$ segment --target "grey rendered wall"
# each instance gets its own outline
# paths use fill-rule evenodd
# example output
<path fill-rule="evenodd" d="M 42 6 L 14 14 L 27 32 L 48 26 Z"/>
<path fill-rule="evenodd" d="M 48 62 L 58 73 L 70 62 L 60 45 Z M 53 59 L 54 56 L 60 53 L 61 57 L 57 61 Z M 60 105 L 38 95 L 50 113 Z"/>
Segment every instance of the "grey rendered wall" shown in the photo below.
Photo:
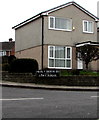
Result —
<path fill-rule="evenodd" d="M 97 3 L 97 16 L 99 19 L 99 0 Z M 98 28 L 99 26 L 99 21 L 98 23 Z"/>
<path fill-rule="evenodd" d="M 74 28 L 76 29 L 71 32 L 65 31 L 61 31 L 48 29 L 48 23 L 49 25 L 48 21 L 49 21 L 47 16 L 45 19 L 45 36 L 44 41 L 45 39 L 44 43 L 47 44 L 63 45 L 66 45 L 73 46 L 77 43 L 87 41 L 97 41 L 97 31 L 96 22 L 94 25 L 94 32 L 93 34 L 83 33 L 83 20 L 86 20 L 93 21 L 95 20 L 88 15 L 83 12 L 76 7 L 72 5 L 70 6 L 69 6 L 60 10 L 54 11 L 56 12 L 50 13 L 49 17 L 50 16 L 53 16 L 65 18 L 71 18 L 73 22 L 73 27 L 76 27 Z"/>
<path fill-rule="evenodd" d="M 16 57 L 19 58 L 29 58 L 36 59 L 38 63 L 39 67 L 40 70 L 42 67 L 42 52 L 41 53 L 42 49 L 42 46 L 37 46 L 29 49 L 27 49 L 23 50 L 19 52 L 16 52 Z M 48 46 L 46 45 L 43 46 L 44 50 L 43 55 L 44 59 L 43 60 L 43 64 L 44 66 L 43 67 L 46 68 L 48 67 L 48 51 L 47 53 L 48 49 Z"/>
<path fill-rule="evenodd" d="M 38 19 L 20 28 L 15 31 L 15 41 L 16 39 L 15 46 L 15 50 L 16 52 L 22 50 L 36 46 L 37 46 L 41 44 L 41 33 L 42 35 L 41 28 L 41 18 Z"/>

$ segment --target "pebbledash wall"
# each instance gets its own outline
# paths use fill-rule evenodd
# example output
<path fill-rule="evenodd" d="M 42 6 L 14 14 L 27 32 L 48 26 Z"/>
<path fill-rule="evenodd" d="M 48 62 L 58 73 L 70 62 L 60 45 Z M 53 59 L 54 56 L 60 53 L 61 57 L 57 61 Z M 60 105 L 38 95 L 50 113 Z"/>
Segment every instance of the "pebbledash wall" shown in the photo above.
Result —
<path fill-rule="evenodd" d="M 19 51 L 21 52 L 16 52 L 16 56 L 19 58 L 33 58 L 31 59 L 35 58 L 37 61 L 39 65 L 39 69 L 41 69 L 41 66 L 42 62 L 41 64 L 42 60 L 41 62 L 42 52 L 41 54 L 42 47 L 41 46 L 37 46 L 37 47 L 30 48 L 25 50 Z M 43 48 L 44 46 L 44 53 L 43 51 L 44 57 L 43 56 L 44 60 L 43 63 L 44 61 L 44 66 L 42 67 L 47 68 L 48 66 L 48 51 L 47 53 L 48 49 L 48 45 L 44 45 Z M 77 67 L 77 62 L 75 57 L 76 55 L 75 56 L 76 52 L 76 48 L 74 47 L 72 47 L 72 59 L 73 57 L 72 62 L 72 69 L 76 69 Z M 92 64 L 89 64 L 89 69 L 95 70 L 99 70 L 99 59 L 98 61 L 94 61 L 90 63 Z M 86 67 L 84 66 L 83 66 L 84 68 Z"/>
<path fill-rule="evenodd" d="M 41 68 L 41 64 L 42 60 L 41 62 L 42 52 L 41 54 L 42 47 L 41 46 L 38 46 L 24 50 L 20 51 L 21 52 L 16 52 L 16 56 L 19 58 L 34 58 L 38 61 L 39 67 L 40 68 Z M 48 66 L 48 45 L 44 45 L 43 48 L 44 46 L 44 53 L 43 51 L 44 57 L 44 66 L 42 67 L 47 68 Z M 76 54 L 75 56 L 76 52 L 76 48 L 74 47 L 72 47 L 72 59 L 73 57 L 72 64 L 72 69 L 75 69 L 77 65 L 76 58 L 75 59 Z"/>
<path fill-rule="evenodd" d="M 95 42 L 97 42 L 97 23 L 96 23 L 94 18 L 80 9 L 75 6 L 75 2 L 72 2 L 74 3 L 70 5 L 55 11 L 43 16 L 44 20 L 44 26 L 43 24 L 44 29 L 43 30 L 44 34 L 43 39 L 43 54 L 42 51 L 42 16 L 41 16 L 34 20 L 17 28 L 15 28 L 15 37 L 16 43 L 15 41 L 15 46 L 16 54 L 15 52 L 16 57 L 21 58 L 31 58 L 36 59 L 39 64 L 39 69 L 41 69 L 42 67 L 42 53 L 43 55 L 43 68 L 49 68 L 48 67 L 48 46 L 57 46 L 68 47 L 72 47 L 72 65 L 71 69 L 77 69 L 76 51 L 75 44 L 77 43 L 90 41 Z M 52 16 L 62 18 L 68 18 L 72 19 L 72 25 L 73 29 L 70 31 L 58 30 L 50 29 L 49 26 L 49 22 L 50 16 Z M 84 33 L 83 30 L 83 20 L 92 21 L 94 24 L 94 33 Z M 89 68 L 93 70 L 97 70 L 98 68 L 97 61 L 93 61 L 89 66 Z"/>
<path fill-rule="evenodd" d="M 32 58 L 36 59 L 39 65 L 39 70 L 41 67 L 42 62 L 41 64 L 42 60 L 41 62 L 42 56 L 42 51 L 41 53 L 42 49 L 42 48 L 39 44 L 39 46 L 34 47 L 20 51 L 21 52 L 16 52 L 16 56 L 19 58 L 30 58 L 34 59 Z M 48 58 L 48 52 L 45 51 L 48 51 L 48 45 L 44 45 L 43 48 L 44 46 L 44 53 L 43 51 L 44 56 L 43 54 L 44 58 L 44 68 L 47 68 L 48 64 L 48 60 L 47 62 Z"/>

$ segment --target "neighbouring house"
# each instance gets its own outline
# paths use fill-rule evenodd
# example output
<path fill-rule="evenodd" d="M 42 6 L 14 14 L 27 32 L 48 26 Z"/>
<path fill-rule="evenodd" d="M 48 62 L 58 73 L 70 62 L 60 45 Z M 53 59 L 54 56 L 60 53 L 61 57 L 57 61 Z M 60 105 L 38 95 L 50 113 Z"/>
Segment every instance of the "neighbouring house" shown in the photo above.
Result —
<path fill-rule="evenodd" d="M 33 58 L 37 60 L 39 65 L 39 69 L 49 68 L 50 69 L 84 69 L 84 63 L 76 59 L 76 44 L 90 41 L 91 42 L 97 42 L 97 23 L 99 19 L 81 6 L 75 2 L 69 2 L 67 3 L 59 6 L 49 10 L 42 12 L 31 18 L 13 27 L 14 30 L 15 28 L 15 53 L 16 57 L 21 58 Z M 91 63 L 89 68 L 92 70 L 99 70 L 97 61 L 95 61 Z"/>
<path fill-rule="evenodd" d="M 8 42 L 0 42 L 0 47 L 1 45 L 0 50 L 0 57 L 5 56 L 15 55 L 15 42 L 14 40 L 13 42 L 11 37 Z"/>

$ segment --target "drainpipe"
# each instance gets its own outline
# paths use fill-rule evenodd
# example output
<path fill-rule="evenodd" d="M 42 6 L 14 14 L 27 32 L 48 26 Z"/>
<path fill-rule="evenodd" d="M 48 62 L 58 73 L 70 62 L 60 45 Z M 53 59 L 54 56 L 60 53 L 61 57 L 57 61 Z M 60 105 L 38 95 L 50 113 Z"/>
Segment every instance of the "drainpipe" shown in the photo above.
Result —
<path fill-rule="evenodd" d="M 99 0 L 97 3 L 97 17 L 99 18 Z M 99 19 L 98 21 L 97 25 L 98 27 L 99 29 Z"/>
<path fill-rule="evenodd" d="M 41 62 L 42 66 L 41 65 L 42 69 L 43 71 L 43 64 L 44 58 L 43 60 L 44 48 L 43 49 L 44 41 L 44 16 L 42 14 L 42 51 L 41 60 L 42 64 Z"/>
<path fill-rule="evenodd" d="M 42 71 L 44 68 L 43 69 L 44 57 L 44 46 L 43 48 L 44 44 L 44 16 L 48 16 L 48 15 L 47 11 L 46 13 L 41 13 L 42 23 L 42 49 L 41 53 L 42 51 L 41 55 L 42 53 L 41 58 L 41 62 L 42 66 L 41 64 Z"/>

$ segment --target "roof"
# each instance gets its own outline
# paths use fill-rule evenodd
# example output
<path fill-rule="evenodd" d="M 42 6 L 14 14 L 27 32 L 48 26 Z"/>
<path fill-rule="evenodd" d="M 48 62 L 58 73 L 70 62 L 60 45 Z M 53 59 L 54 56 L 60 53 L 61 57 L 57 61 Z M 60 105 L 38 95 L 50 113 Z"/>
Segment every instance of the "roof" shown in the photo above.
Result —
<path fill-rule="evenodd" d="M 73 5 L 80 9 L 82 11 L 87 14 L 94 19 L 96 20 L 94 21 L 99 21 L 99 18 L 94 15 L 88 11 L 78 4 L 76 2 L 72 1 L 73 2 L 69 2 L 67 3 L 56 7 L 48 10 L 46 11 L 44 11 L 32 17 L 17 25 L 13 27 L 12 28 L 12 29 L 16 29 L 23 26 L 24 25 L 30 22 L 31 22 L 36 19 L 42 17 L 40 16 L 44 16 L 56 11 L 57 10 L 61 9 L 68 6 Z"/>
<path fill-rule="evenodd" d="M 99 46 L 99 42 L 95 42 L 87 41 L 88 42 L 84 42 L 78 43 L 77 42 L 76 47 L 80 47 L 86 45 L 92 45 Z"/>
<path fill-rule="evenodd" d="M 0 49 L 8 51 L 14 48 L 15 46 L 15 41 L 11 41 L 13 42 L 0 42 L 1 45 L 2 43 L 2 48 Z"/>

